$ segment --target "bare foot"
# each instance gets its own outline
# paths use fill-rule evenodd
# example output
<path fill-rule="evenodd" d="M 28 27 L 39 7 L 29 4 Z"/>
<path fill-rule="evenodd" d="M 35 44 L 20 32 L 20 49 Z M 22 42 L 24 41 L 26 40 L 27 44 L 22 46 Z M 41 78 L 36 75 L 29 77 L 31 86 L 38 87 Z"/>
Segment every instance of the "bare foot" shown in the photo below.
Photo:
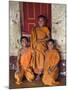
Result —
<path fill-rule="evenodd" d="M 19 85 L 23 83 L 24 82 L 16 82 L 17 85 Z"/>

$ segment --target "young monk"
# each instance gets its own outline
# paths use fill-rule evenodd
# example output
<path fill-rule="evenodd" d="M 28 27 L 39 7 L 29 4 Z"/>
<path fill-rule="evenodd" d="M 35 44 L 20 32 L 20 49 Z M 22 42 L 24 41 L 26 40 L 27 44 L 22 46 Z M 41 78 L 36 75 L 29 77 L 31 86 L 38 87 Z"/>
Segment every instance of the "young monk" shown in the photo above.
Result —
<path fill-rule="evenodd" d="M 53 39 L 49 39 L 51 40 L 48 40 L 47 45 L 48 49 L 45 54 L 45 61 L 44 68 L 44 72 L 42 80 L 45 85 L 59 85 L 59 82 L 55 81 L 57 79 L 59 72 L 58 63 L 59 65 L 60 57 L 59 52 L 57 50 L 54 46 L 55 46 L 55 43 Z"/>
<path fill-rule="evenodd" d="M 27 37 L 22 37 L 21 40 L 22 47 L 19 51 L 17 63 L 17 71 L 15 73 L 16 84 L 21 84 L 22 82 L 23 77 L 25 76 L 28 81 L 30 82 L 34 79 L 34 75 L 30 67 L 31 57 L 32 53 L 31 55 L 31 48 L 29 47 L 27 47 L 28 41 Z"/>
<path fill-rule="evenodd" d="M 43 70 L 43 66 L 45 58 L 46 45 L 46 41 L 50 38 L 50 32 L 47 26 L 46 25 L 47 18 L 45 16 L 41 15 L 39 16 L 38 17 L 38 25 L 35 27 L 33 29 L 31 33 L 31 46 L 33 53 L 32 60 L 32 64 L 31 64 L 33 68 L 35 74 L 37 74 L 36 79 L 36 80 L 40 79 L 40 76 Z"/>

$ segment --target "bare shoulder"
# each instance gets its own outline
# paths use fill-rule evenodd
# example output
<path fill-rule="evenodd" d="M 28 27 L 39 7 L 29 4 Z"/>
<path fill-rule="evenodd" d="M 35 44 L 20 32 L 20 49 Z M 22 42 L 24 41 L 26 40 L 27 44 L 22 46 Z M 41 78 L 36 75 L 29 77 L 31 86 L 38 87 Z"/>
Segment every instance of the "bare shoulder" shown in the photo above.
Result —
<path fill-rule="evenodd" d="M 20 48 L 18 52 L 18 54 L 21 54 L 22 48 Z"/>

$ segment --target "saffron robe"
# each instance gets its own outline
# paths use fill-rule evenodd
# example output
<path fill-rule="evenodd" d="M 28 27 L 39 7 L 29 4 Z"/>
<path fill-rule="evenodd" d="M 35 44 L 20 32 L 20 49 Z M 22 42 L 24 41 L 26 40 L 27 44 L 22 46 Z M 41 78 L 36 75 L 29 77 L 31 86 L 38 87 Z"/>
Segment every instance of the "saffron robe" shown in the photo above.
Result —
<path fill-rule="evenodd" d="M 19 67 L 20 65 L 19 69 L 20 67 L 19 72 L 16 72 L 15 75 L 15 79 L 18 81 L 15 83 L 19 84 L 20 84 L 20 83 L 22 80 L 24 76 L 25 76 L 28 81 L 32 81 L 34 79 L 34 75 L 30 67 L 31 57 L 32 53 L 31 52 L 31 48 L 27 48 L 25 52 L 20 55 L 20 60 L 18 62 Z"/>
<path fill-rule="evenodd" d="M 38 74 L 43 70 L 45 57 L 46 45 L 46 41 L 49 37 L 49 35 L 50 33 L 48 28 L 46 27 L 37 27 L 33 29 L 31 33 L 31 47 L 33 51 L 32 57 L 32 61 L 31 59 L 32 63 L 31 64 L 33 68 L 35 73 Z"/>
<path fill-rule="evenodd" d="M 58 65 L 60 60 L 60 56 L 57 50 L 55 49 L 51 50 L 52 51 L 47 50 L 47 52 L 45 54 L 46 59 L 45 57 L 44 73 L 42 78 L 42 82 L 46 85 L 58 85 L 60 83 L 54 80 L 58 79 L 57 78 L 59 73 L 59 70 Z"/>

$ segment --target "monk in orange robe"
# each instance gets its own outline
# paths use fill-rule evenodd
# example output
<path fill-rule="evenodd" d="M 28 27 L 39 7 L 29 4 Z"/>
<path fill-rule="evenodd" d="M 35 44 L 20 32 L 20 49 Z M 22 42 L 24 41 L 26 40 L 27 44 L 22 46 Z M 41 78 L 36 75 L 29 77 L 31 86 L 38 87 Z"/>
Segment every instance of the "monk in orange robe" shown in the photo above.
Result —
<path fill-rule="evenodd" d="M 39 75 L 42 73 L 43 69 L 44 62 L 45 58 L 46 44 L 46 42 L 50 37 L 50 32 L 48 28 L 45 24 L 46 20 L 46 17 L 42 15 L 41 15 L 39 16 L 38 17 L 38 26 L 37 26 L 34 28 L 33 29 L 31 33 L 31 46 L 33 54 L 32 55 L 32 61 L 31 59 L 32 63 L 31 64 L 33 68 L 35 74 L 36 72 L 37 76 L 36 78 L 40 76 Z"/>
<path fill-rule="evenodd" d="M 56 51 L 58 50 L 54 48 L 54 40 L 50 39 L 50 41 L 49 39 L 47 43 L 48 49 L 45 54 L 45 58 L 44 71 L 42 79 L 42 82 L 46 85 L 59 85 L 59 82 L 55 80 L 58 78 L 59 70 L 58 65 L 60 60 L 60 56 L 58 51 Z"/>
<path fill-rule="evenodd" d="M 30 67 L 31 57 L 32 54 L 31 49 L 30 47 L 26 47 L 27 43 L 27 41 L 28 41 L 26 37 L 22 37 L 21 39 L 22 47 L 19 52 L 17 64 L 17 71 L 15 73 L 16 84 L 21 84 L 22 82 L 23 77 L 25 76 L 28 81 L 30 82 L 34 79 L 34 75 Z"/>

